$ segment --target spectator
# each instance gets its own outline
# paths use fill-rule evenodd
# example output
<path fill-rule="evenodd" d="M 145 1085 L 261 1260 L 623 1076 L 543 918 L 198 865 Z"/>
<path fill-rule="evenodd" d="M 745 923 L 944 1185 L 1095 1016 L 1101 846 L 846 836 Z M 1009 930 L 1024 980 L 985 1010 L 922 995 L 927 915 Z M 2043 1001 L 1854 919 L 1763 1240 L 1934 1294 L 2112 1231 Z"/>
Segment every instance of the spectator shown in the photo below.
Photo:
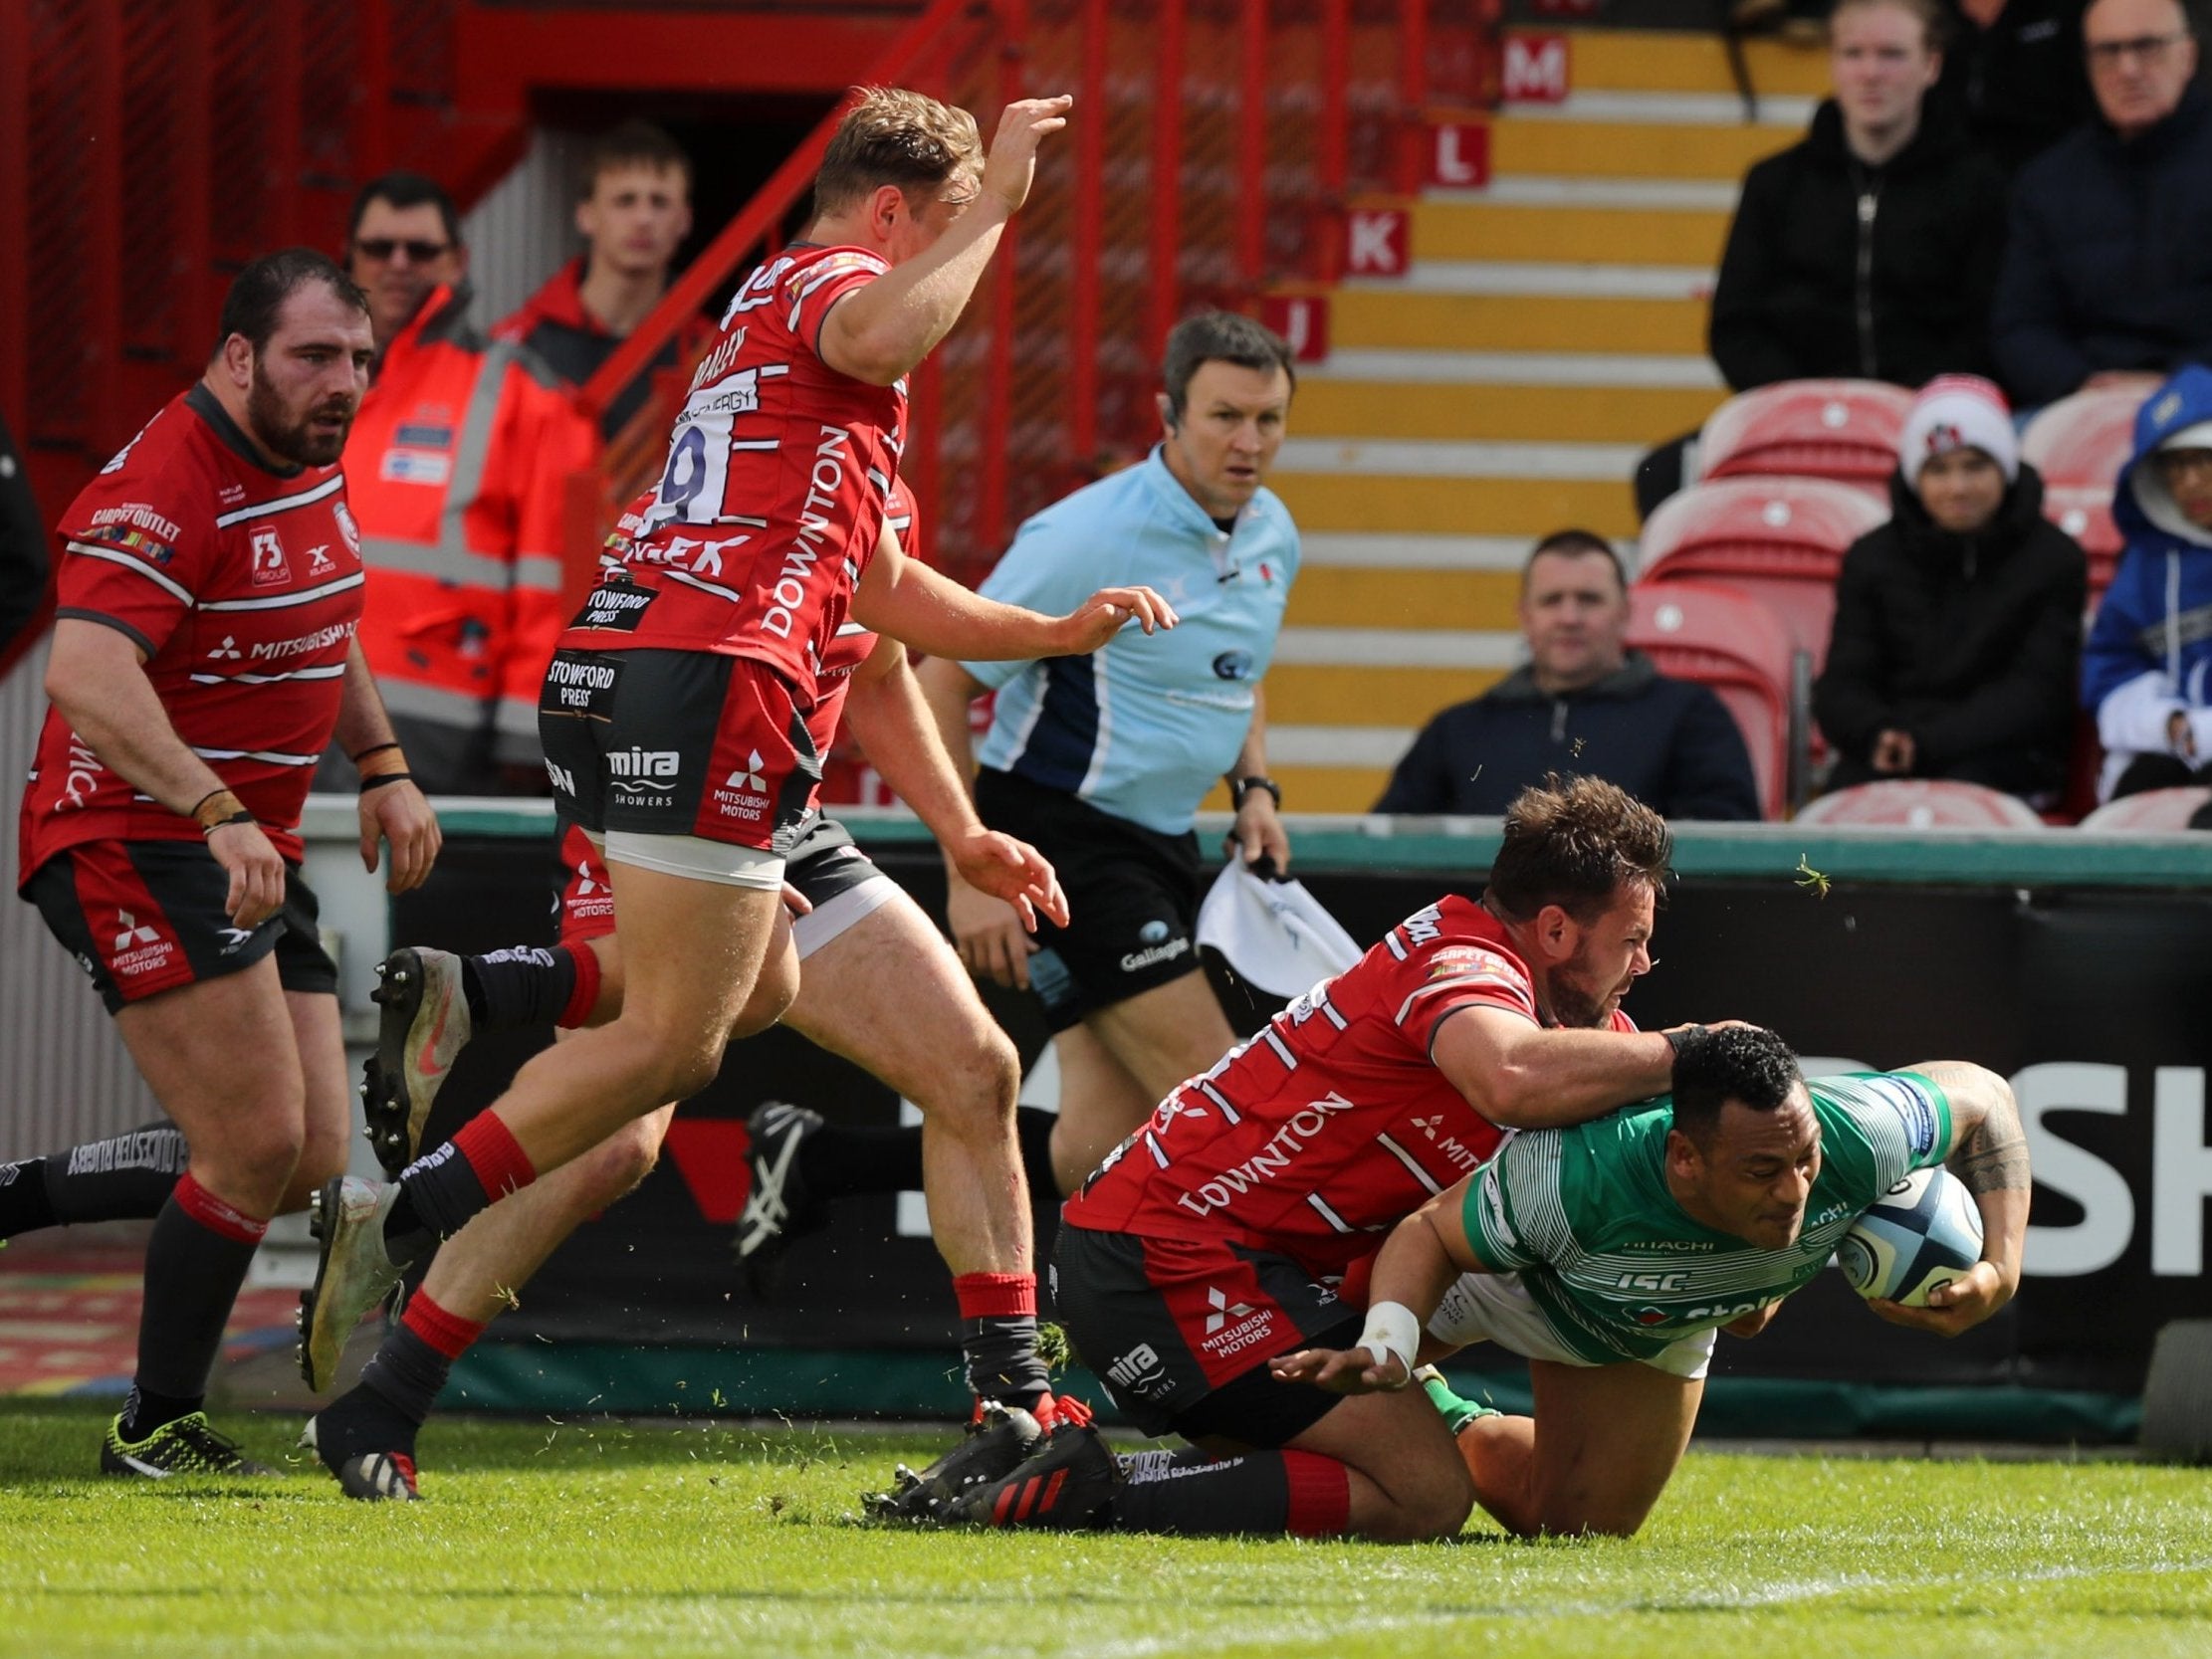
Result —
<path fill-rule="evenodd" d="M 517 793 L 545 788 L 536 713 L 542 677 L 562 621 L 562 529 L 566 479 L 592 463 L 593 434 L 546 368 L 512 341 L 487 341 L 468 324 L 467 255 L 452 202 L 438 185 L 417 175 L 393 172 L 364 185 L 353 206 L 347 248 L 348 274 L 368 292 L 377 365 L 344 457 L 349 499 L 359 521 L 369 579 L 359 638 L 418 781 L 430 792 Z"/>
<path fill-rule="evenodd" d="M 19 451 L 4 421 L 0 419 L 0 663 L 41 612 L 49 573 L 47 533 L 39 514 Z"/>
<path fill-rule="evenodd" d="M 2099 791 L 2101 800 L 2155 788 L 2212 782 L 2212 370 L 2193 364 L 2183 368 L 2154 393 L 2137 416 L 2135 451 L 2115 491 L 2114 517 L 2127 539 L 2125 552 L 2095 619 L 2084 656 L 2084 704 L 2095 713 L 2106 757 Z"/>
<path fill-rule="evenodd" d="M 1649 658 L 1626 647 L 1630 610 L 1621 560 L 1607 541 L 1588 531 L 1568 528 L 1539 541 L 1524 567 L 1518 614 L 1531 661 L 1479 698 L 1446 709 L 1430 721 L 1399 764 L 1375 811 L 1389 813 L 1500 815 L 1519 792 L 1553 773 L 1593 775 L 1616 784 L 1667 818 L 1753 820 L 1761 814 L 1749 753 L 1732 719 L 1709 688 L 1660 676 Z"/>
<path fill-rule="evenodd" d="M 1832 97 L 1820 105 L 1805 139 L 1749 169 L 1726 243 L 1711 305 L 1708 343 L 1712 357 L 1734 391 L 1810 377 L 1859 377 L 1915 387 L 1942 372 L 1985 372 L 1989 365 L 1986 321 L 2003 236 L 2003 177 L 1994 163 L 1974 150 L 1956 119 L 1922 104 L 1941 68 L 1935 0 L 1841 0 L 1830 22 Z M 1653 453 L 1638 470 L 1637 501 L 1645 517 L 1684 481 L 1683 438 Z"/>
<path fill-rule="evenodd" d="M 2082 53 L 2081 23 L 2085 0 L 1946 0 L 1942 71 L 1926 106 L 1962 123 L 1971 141 L 2000 166 L 2008 178 L 2093 111 Z"/>
<path fill-rule="evenodd" d="M 2094 0 L 2083 29 L 2098 115 L 2023 169 L 2011 193 L 2011 229 L 1991 321 L 2001 376 L 2019 406 L 2042 406 L 2085 386 L 2132 385 L 2144 392 L 2182 363 L 2212 359 L 2212 101 L 2190 85 L 2198 48 L 2180 0 Z"/>
<path fill-rule="evenodd" d="M 2087 557 L 2075 541 L 2041 516 L 2042 480 L 2020 460 L 2014 424 L 1997 387 L 1983 379 L 1946 375 L 1922 389 L 1900 436 L 1898 472 L 1890 479 L 1893 518 L 1857 541 L 1845 557 L 1825 671 L 1814 689 L 1816 715 L 1838 756 L 1832 788 L 1893 777 L 1954 778 L 1986 785 L 2044 804 L 2064 787 L 2087 579 Z"/>
<path fill-rule="evenodd" d="M 586 251 L 560 268 L 526 304 L 496 326 L 494 335 L 526 345 L 564 382 L 581 387 L 658 305 L 666 293 L 672 260 L 691 229 L 691 162 L 672 137 L 650 122 L 630 120 L 602 135 L 592 144 L 573 219 Z M 650 361 L 650 370 L 689 369 L 714 330 L 696 314 Z M 600 417 L 601 438 L 611 439 L 630 421 L 650 393 L 650 377 L 642 372 L 614 398 Z"/>

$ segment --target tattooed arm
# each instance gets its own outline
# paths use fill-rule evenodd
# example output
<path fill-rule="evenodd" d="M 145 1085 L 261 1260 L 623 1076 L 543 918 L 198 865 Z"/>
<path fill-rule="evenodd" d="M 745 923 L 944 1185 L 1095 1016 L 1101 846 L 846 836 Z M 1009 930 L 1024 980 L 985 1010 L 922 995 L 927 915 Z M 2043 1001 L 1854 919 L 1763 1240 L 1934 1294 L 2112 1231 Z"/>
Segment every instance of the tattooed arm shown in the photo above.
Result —
<path fill-rule="evenodd" d="M 2003 1077 L 1970 1063 L 1938 1061 L 1905 1068 L 1929 1078 L 1942 1089 L 1949 1103 L 1953 1135 L 1945 1165 L 1972 1193 L 1982 1219 L 1984 1234 L 1983 1258 L 1968 1274 L 1931 1293 L 1926 1308 L 1907 1308 L 1887 1302 L 1873 1303 L 1875 1310 L 1892 1323 L 1953 1337 L 1991 1317 L 2011 1299 L 2018 1287 L 2031 1184 L 2027 1144 L 2013 1092 Z"/>

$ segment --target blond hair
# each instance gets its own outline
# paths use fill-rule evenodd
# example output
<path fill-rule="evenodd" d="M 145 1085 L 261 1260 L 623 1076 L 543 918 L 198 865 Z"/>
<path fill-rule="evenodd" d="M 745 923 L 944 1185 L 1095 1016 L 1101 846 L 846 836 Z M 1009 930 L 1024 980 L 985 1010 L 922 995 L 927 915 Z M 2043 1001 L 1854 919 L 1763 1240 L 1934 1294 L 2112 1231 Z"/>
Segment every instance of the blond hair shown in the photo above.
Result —
<path fill-rule="evenodd" d="M 827 149 L 814 186 L 813 212 L 817 216 L 837 212 L 882 186 L 892 185 L 909 195 L 934 193 L 959 172 L 981 170 L 984 146 L 974 115 L 910 89 L 873 87 L 853 89 L 857 102 L 848 109 Z"/>

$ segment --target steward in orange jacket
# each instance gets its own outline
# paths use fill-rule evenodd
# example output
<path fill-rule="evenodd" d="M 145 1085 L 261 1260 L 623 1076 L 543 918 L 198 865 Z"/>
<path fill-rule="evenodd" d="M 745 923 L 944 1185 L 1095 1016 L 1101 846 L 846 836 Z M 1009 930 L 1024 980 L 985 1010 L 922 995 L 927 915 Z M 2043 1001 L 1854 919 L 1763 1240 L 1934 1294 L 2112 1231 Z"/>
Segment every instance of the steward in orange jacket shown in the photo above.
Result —
<path fill-rule="evenodd" d="M 483 336 L 467 324 L 468 288 L 440 284 L 384 349 L 344 454 L 349 503 L 359 523 L 368 578 L 359 638 L 417 782 L 430 793 L 511 792 L 536 785 L 542 763 L 536 713 L 542 677 L 562 623 L 562 526 L 565 480 L 594 462 L 595 436 L 551 372 L 521 345 Z"/>

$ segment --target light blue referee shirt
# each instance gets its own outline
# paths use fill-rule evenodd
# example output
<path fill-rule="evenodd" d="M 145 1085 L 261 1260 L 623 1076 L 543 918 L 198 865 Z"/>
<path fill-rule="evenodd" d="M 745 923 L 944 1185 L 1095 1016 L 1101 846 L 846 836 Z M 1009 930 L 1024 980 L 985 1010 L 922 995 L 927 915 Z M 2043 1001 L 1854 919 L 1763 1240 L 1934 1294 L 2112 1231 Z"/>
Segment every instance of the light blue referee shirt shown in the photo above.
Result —
<path fill-rule="evenodd" d="M 1282 501 L 1263 487 L 1241 511 L 1230 532 L 1220 530 L 1168 468 L 1157 445 L 1146 461 L 1076 492 L 1028 519 L 981 591 L 992 599 L 1063 615 L 1103 586 L 1145 584 L 1159 590 L 1182 618 L 1179 627 L 1149 635 L 1132 623 L 1095 654 L 1027 662 L 978 662 L 963 665 L 984 685 L 998 689 L 993 723 L 978 754 L 981 764 L 1075 794 L 1100 809 L 1167 835 L 1188 831 L 1206 791 L 1231 767 L 1250 727 L 1255 686 L 1267 670 L 1300 557 L 1299 536 Z"/>

